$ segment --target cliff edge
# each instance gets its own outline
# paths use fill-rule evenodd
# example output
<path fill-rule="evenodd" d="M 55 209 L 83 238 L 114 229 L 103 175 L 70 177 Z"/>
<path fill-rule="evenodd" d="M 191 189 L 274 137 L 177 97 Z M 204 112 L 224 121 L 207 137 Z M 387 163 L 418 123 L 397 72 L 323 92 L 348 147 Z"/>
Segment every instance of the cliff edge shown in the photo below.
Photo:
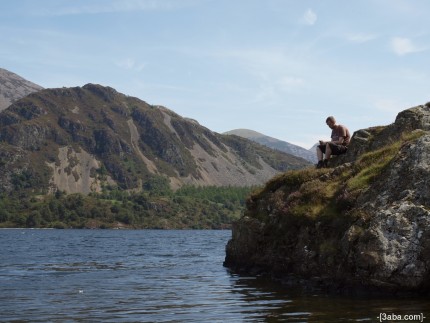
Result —
<path fill-rule="evenodd" d="M 284 173 L 271 179 L 264 188 L 248 197 L 245 215 L 233 225 L 232 239 L 227 244 L 224 265 L 235 271 L 270 274 L 285 281 L 292 281 L 337 291 L 419 292 L 428 294 L 430 288 L 430 103 L 400 112 L 394 123 L 388 126 L 364 129 L 354 133 L 348 154 L 331 159 L 331 168 L 317 170 L 312 168 Z"/>

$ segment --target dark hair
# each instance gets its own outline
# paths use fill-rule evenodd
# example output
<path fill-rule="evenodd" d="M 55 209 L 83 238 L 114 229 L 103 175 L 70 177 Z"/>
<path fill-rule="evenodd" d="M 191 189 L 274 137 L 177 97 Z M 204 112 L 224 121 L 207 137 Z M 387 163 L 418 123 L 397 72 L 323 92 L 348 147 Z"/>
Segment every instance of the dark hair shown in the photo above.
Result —
<path fill-rule="evenodd" d="M 330 121 L 334 123 L 336 123 L 336 121 L 334 117 L 333 116 L 329 116 L 326 120 L 326 124 L 329 120 Z"/>

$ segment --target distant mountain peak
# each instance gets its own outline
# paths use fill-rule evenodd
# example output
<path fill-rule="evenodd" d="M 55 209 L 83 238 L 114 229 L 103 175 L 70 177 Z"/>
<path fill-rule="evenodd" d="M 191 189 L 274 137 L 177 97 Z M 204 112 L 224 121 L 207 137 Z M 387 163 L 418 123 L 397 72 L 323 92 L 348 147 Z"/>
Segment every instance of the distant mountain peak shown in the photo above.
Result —
<path fill-rule="evenodd" d="M 236 135 L 241 137 L 249 139 L 251 138 L 268 137 L 268 136 L 253 130 L 241 128 L 237 129 L 236 129 L 223 133 L 228 135 L 231 134 Z"/>
<path fill-rule="evenodd" d="M 266 146 L 304 159 L 314 163 L 316 162 L 316 156 L 314 152 L 299 146 L 277 139 L 258 132 L 253 130 L 247 129 L 236 129 L 223 133 L 229 135 L 236 135 L 259 143 Z"/>
<path fill-rule="evenodd" d="M 27 80 L 18 75 L 0 67 L 0 111 L 4 110 L 16 101 L 24 97 L 29 94 L 43 89 L 44 88 Z"/>

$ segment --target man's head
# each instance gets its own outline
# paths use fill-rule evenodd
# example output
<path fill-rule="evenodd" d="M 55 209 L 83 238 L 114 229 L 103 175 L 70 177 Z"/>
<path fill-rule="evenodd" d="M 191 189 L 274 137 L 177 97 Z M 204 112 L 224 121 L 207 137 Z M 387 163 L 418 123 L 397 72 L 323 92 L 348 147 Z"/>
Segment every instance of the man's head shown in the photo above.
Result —
<path fill-rule="evenodd" d="M 334 117 L 333 116 L 329 116 L 326 120 L 326 124 L 332 129 L 335 127 L 336 123 L 336 121 Z"/>

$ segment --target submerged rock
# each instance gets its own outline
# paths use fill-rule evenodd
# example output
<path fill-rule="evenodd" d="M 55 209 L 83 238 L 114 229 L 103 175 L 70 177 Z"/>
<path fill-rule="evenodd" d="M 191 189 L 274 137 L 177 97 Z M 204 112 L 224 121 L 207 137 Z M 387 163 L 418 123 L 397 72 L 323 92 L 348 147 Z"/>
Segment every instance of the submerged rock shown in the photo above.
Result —
<path fill-rule="evenodd" d="M 430 137 L 429 128 L 430 108 L 426 105 L 400 112 L 395 123 L 386 127 L 376 127 L 358 131 L 354 134 L 349 153 L 331 162 L 333 168 L 321 170 L 308 169 L 286 173 L 269 181 L 265 188 L 249 197 L 245 214 L 233 227 L 232 239 L 227 243 L 225 265 L 236 271 L 270 274 L 287 281 L 294 277 L 300 284 L 319 286 L 337 291 L 356 290 L 387 292 L 417 292 L 428 293 L 430 289 Z"/>

